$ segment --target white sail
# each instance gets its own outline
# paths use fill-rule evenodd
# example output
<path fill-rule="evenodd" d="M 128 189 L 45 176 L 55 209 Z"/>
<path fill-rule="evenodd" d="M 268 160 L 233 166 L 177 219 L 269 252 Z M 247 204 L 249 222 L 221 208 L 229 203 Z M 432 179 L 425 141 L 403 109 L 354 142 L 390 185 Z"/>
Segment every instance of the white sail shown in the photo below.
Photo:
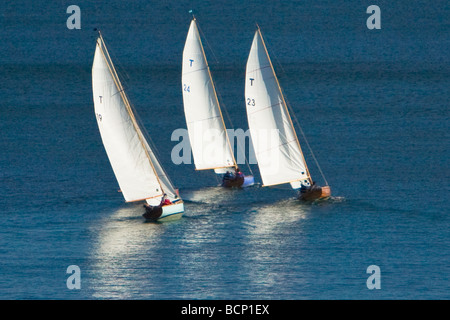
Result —
<path fill-rule="evenodd" d="M 170 200 L 172 201 L 177 198 L 178 198 L 178 195 L 176 190 L 170 180 L 167 174 L 159 162 L 157 158 L 152 150 L 148 144 L 145 140 L 148 153 L 153 164 L 153 167 L 159 179 L 159 182 L 162 188 L 167 195 Z M 157 204 L 159 204 L 156 202 L 161 200 L 158 198 L 154 198 L 157 199 L 152 203 Z M 148 202 L 152 204 L 150 201 L 146 201 Z"/>
<path fill-rule="evenodd" d="M 274 185 L 286 183 L 291 183 L 293 188 L 299 186 L 295 181 L 304 181 L 309 183 L 309 174 L 283 95 L 259 29 L 255 33 L 246 68 L 245 93 L 247 115 L 251 137 L 262 179 L 264 185 Z"/>
<path fill-rule="evenodd" d="M 96 116 L 102 140 L 122 193 L 127 202 L 140 200 L 155 199 L 159 201 L 165 192 L 173 196 L 174 191 L 170 183 L 165 182 L 165 174 L 159 178 L 156 173 L 163 172 L 141 132 L 108 54 L 100 35 L 97 42 L 92 71 L 93 95 Z"/>
<path fill-rule="evenodd" d="M 217 173 L 223 172 L 219 168 L 228 168 L 237 166 L 231 149 L 216 93 L 197 27 L 195 18 L 190 25 L 183 53 L 182 72 L 182 84 L 184 108 L 188 132 L 194 160 L 196 170 L 215 169 Z"/>

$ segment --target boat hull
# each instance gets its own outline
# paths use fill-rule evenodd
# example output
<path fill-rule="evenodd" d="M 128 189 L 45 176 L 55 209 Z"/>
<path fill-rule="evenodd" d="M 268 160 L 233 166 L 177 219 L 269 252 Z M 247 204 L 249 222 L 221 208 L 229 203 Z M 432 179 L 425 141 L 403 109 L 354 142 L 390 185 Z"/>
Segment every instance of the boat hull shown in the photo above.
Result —
<path fill-rule="evenodd" d="M 161 222 L 172 221 L 177 220 L 181 218 L 184 212 L 184 204 L 181 200 L 177 202 L 169 205 L 161 206 L 155 206 L 151 208 L 146 207 L 146 211 L 142 216 L 148 221 L 156 221 Z"/>
<path fill-rule="evenodd" d="M 224 178 L 222 182 L 222 186 L 226 188 L 230 188 L 237 187 L 237 188 L 250 186 L 254 184 L 254 177 L 252 176 L 239 176 L 241 177 L 236 177 L 231 179 L 227 178 L 229 179 Z"/>
<path fill-rule="evenodd" d="M 315 187 L 303 193 L 299 193 L 299 200 L 306 201 L 312 201 L 320 199 L 327 198 L 331 196 L 331 190 L 329 186 L 325 186 L 321 187 Z"/>

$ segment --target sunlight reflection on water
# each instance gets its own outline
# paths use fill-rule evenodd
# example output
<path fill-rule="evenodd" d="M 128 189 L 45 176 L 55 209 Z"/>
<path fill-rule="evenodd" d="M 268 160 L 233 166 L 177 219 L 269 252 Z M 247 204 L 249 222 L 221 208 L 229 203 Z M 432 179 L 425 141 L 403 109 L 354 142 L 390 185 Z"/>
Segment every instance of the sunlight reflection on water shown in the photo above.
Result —
<path fill-rule="evenodd" d="M 93 285 L 95 293 L 92 295 L 96 298 L 101 298 L 124 299 L 135 297 L 136 289 L 140 287 L 140 282 L 145 274 L 141 269 L 147 267 L 141 263 L 149 258 L 147 256 L 152 249 L 159 245 L 160 238 L 165 229 L 161 224 L 157 224 L 145 223 L 143 219 L 139 214 L 142 210 L 137 210 L 136 206 L 130 205 L 119 209 L 110 216 L 104 219 L 104 223 L 99 231 L 97 244 L 92 255 L 95 262 L 93 268 L 96 272 L 94 276 Z"/>

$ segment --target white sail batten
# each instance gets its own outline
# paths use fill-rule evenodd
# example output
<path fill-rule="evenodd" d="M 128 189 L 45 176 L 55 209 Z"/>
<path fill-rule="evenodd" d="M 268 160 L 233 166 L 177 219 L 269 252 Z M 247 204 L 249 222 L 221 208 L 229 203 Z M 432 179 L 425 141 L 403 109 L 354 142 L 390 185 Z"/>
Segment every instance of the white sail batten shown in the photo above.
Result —
<path fill-rule="evenodd" d="M 196 169 L 201 170 L 221 168 L 227 167 L 232 168 L 237 166 L 234 157 L 226 130 L 210 71 L 208 65 L 195 19 L 193 19 L 190 25 L 183 53 L 182 72 L 182 88 L 184 108 L 189 137 Z"/>
<path fill-rule="evenodd" d="M 93 95 L 96 116 L 102 140 L 115 175 L 122 193 L 127 202 L 159 197 L 170 190 L 165 182 L 164 186 L 168 188 L 163 190 L 153 165 L 160 166 L 144 138 L 131 110 L 124 92 L 102 40 L 100 35 L 97 42 L 92 71 Z"/>
<path fill-rule="evenodd" d="M 264 185 L 276 185 L 286 183 L 291 183 L 292 187 L 296 186 L 295 181 L 304 181 L 309 183 L 309 173 L 283 95 L 259 29 L 255 34 L 249 55 L 246 68 L 245 90 L 246 108 L 251 137 L 256 157 Z"/>

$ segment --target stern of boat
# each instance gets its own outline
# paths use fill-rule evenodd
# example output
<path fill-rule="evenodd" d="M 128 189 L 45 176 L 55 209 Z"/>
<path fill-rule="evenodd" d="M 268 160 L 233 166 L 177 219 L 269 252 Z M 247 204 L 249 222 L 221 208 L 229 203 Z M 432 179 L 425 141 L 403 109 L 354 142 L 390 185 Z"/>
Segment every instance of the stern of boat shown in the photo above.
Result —
<path fill-rule="evenodd" d="M 182 200 L 173 203 L 169 205 L 166 205 L 162 207 L 163 211 L 161 216 L 159 217 L 157 221 L 161 222 L 165 222 L 170 221 L 179 220 L 182 216 L 184 212 L 184 204 Z"/>
<path fill-rule="evenodd" d="M 305 201 L 313 201 L 327 198 L 331 196 L 331 190 L 329 186 L 327 185 L 328 186 L 319 187 L 315 187 L 311 189 L 304 193 L 299 192 L 299 199 Z"/>

